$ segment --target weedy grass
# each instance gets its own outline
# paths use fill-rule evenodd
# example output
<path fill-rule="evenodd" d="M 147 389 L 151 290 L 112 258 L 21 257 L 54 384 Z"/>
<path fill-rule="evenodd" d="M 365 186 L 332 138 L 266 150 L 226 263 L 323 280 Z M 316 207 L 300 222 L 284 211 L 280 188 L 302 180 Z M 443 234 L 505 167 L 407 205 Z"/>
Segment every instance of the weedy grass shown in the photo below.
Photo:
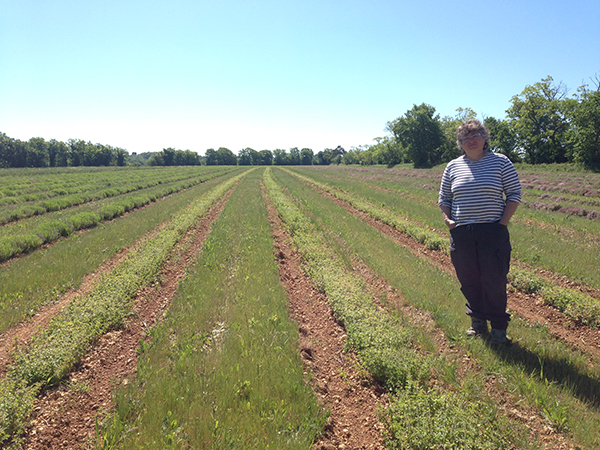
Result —
<path fill-rule="evenodd" d="M 84 233 L 73 235 L 68 239 L 59 241 L 48 247 L 13 260 L 0 268 L 0 333 L 6 330 L 12 325 L 34 313 L 41 304 L 55 299 L 67 290 L 80 284 L 84 276 L 96 270 L 98 266 L 163 222 L 170 219 L 197 197 L 207 192 L 233 174 L 229 174 L 222 177 L 218 177 L 166 198 L 134 213 L 91 229 Z"/>
<path fill-rule="evenodd" d="M 376 273 L 397 290 L 407 302 L 431 312 L 438 326 L 443 329 L 451 343 L 463 346 L 480 365 L 482 372 L 474 374 L 469 386 L 480 386 L 472 392 L 479 396 L 490 373 L 507 395 L 516 392 L 515 402 L 526 402 L 536 407 L 541 417 L 564 417 L 564 423 L 559 425 L 560 420 L 549 420 L 549 424 L 563 431 L 567 440 L 574 436 L 575 441 L 587 448 L 594 448 L 600 441 L 600 435 L 597 431 L 600 418 L 598 407 L 600 403 L 600 370 L 597 361 L 590 363 L 589 357 L 571 349 L 553 339 L 544 327 L 532 327 L 518 319 L 513 320 L 509 333 L 516 342 L 509 348 L 490 347 L 485 341 L 467 339 L 463 333 L 469 323 L 464 311 L 464 300 L 460 292 L 457 280 L 434 267 L 425 259 L 415 256 L 317 192 L 309 186 L 281 170 L 275 170 L 277 178 L 297 200 L 298 204 L 311 213 L 328 233 L 346 243 L 347 251 L 355 253 Z M 461 381 L 457 388 L 467 392 L 472 391 Z"/>
<path fill-rule="evenodd" d="M 19 424 L 24 423 L 31 410 L 32 404 L 16 407 L 12 406 L 15 396 L 10 389 L 14 387 L 21 389 L 22 385 L 33 386 L 36 393 L 43 388 L 59 382 L 64 376 L 85 353 L 92 342 L 107 331 L 119 327 L 131 308 L 131 302 L 136 292 L 155 277 L 175 244 L 196 221 L 245 174 L 243 173 L 224 182 L 197 200 L 177 215 L 163 228 L 120 261 L 113 271 L 101 277 L 90 293 L 79 300 L 68 305 L 61 314 L 53 319 L 48 326 L 30 340 L 27 345 L 20 348 L 13 355 L 14 362 L 8 369 L 6 378 L 0 381 L 3 395 L 0 399 L 1 407 L 24 414 L 1 415 L 8 421 L 0 423 L 0 434 L 16 434 L 20 431 Z"/>
<path fill-rule="evenodd" d="M 259 184 L 260 174 L 258 170 L 248 175 L 232 195 L 211 233 L 195 265 L 179 288 L 165 320 L 152 331 L 152 341 L 141 349 L 137 379 L 116 393 L 117 409 L 101 430 L 98 448 L 156 449 L 173 448 L 215 448 L 308 449 L 323 427 L 325 417 L 304 377 L 302 363 L 299 356 L 297 327 L 288 317 L 286 291 L 280 283 L 277 266 L 273 256 L 273 241 Z"/>
<path fill-rule="evenodd" d="M 298 198 L 297 203 L 315 215 L 312 220 L 282 190 L 268 173 L 264 180 L 266 185 L 282 219 L 288 227 L 307 265 L 308 274 L 325 293 L 336 315 L 346 328 L 349 345 L 356 350 L 362 365 L 380 382 L 398 395 L 397 406 L 381 413 L 388 424 L 391 448 L 411 448 L 407 447 L 392 447 L 402 440 L 397 432 L 401 427 L 397 415 L 402 405 L 400 400 L 406 392 L 419 393 L 432 400 L 434 396 L 427 387 L 436 366 L 447 363 L 434 355 L 419 351 L 414 338 L 414 328 L 398 318 L 375 307 L 372 298 L 366 293 L 360 276 L 353 274 L 330 248 L 326 235 L 318 224 L 318 220 L 327 221 L 323 215 L 333 211 L 321 210 L 312 203 L 316 198 L 298 193 L 306 188 L 295 179 L 277 170 L 277 178 Z M 449 425 L 445 427 L 440 426 L 438 434 L 430 436 L 431 447 L 460 448 L 466 437 L 451 433 L 453 428 L 450 424 L 457 418 L 453 410 L 439 413 Z M 488 448 L 504 448 L 505 442 L 522 442 L 523 430 L 519 430 L 507 421 L 490 421 L 485 422 L 489 435 L 501 436 L 494 440 L 498 446 Z M 432 415 L 434 410 L 424 414 L 422 409 L 415 408 L 400 415 L 410 421 L 414 429 L 424 430 L 428 428 L 427 414 Z M 446 392 L 441 398 L 452 404 L 468 403 L 470 410 L 477 409 L 477 404 L 472 405 L 473 400 L 461 394 Z M 334 219 L 342 222 L 344 228 L 351 219 L 338 213 Z M 353 238 L 336 227 L 332 231 L 347 240 Z M 477 441 L 470 440 L 474 437 L 470 435 L 466 438 L 473 448 L 480 448 Z M 390 247 L 395 247 L 390 240 Z M 378 252 L 378 257 L 385 256 Z"/>

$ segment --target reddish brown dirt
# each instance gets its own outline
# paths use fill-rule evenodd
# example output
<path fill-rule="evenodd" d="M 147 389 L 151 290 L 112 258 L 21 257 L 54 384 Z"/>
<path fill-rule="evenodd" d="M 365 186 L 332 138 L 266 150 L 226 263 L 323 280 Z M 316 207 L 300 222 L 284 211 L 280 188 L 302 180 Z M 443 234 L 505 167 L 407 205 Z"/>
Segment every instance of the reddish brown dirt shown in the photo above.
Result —
<path fill-rule="evenodd" d="M 355 355 L 344 351 L 346 336 L 344 328 L 338 323 L 324 295 L 314 288 L 310 279 L 303 271 L 301 257 L 294 251 L 291 241 L 282 228 L 276 212 L 273 207 L 269 205 L 269 216 L 275 241 L 276 257 L 279 264 L 280 278 L 288 293 L 290 314 L 299 325 L 301 354 L 311 375 L 314 389 L 319 399 L 330 412 L 330 416 L 325 432 L 313 448 L 317 450 L 342 449 L 385 449 L 382 434 L 383 427 L 377 416 L 378 407 L 389 404 L 389 400 L 384 391 L 367 375 L 358 371 Z"/>

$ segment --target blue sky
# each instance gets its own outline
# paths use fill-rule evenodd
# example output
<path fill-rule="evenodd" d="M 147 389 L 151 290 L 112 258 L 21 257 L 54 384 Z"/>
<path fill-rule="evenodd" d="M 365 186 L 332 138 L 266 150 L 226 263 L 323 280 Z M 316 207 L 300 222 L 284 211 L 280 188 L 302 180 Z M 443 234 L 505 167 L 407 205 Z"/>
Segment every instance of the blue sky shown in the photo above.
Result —
<path fill-rule="evenodd" d="M 577 87 L 600 73 L 600 4 L 597 0 L 543 1 L 471 1 L 311 0 L 247 1 L 231 0 L 200 1 L 104 0 L 0 0 L 0 131 L 13 138 L 78 139 L 124 148 L 131 152 L 158 151 L 166 147 L 192 150 L 202 154 L 209 148 L 227 147 L 237 154 L 241 148 L 266 149 L 305 147 L 318 151 L 340 145 L 345 148 L 374 143 L 374 138 L 386 135 L 386 123 L 406 113 L 414 104 L 429 103 L 442 116 L 453 116 L 458 107 L 471 108 L 481 115 L 503 118 L 513 96 L 549 75 L 575 92 Z"/>

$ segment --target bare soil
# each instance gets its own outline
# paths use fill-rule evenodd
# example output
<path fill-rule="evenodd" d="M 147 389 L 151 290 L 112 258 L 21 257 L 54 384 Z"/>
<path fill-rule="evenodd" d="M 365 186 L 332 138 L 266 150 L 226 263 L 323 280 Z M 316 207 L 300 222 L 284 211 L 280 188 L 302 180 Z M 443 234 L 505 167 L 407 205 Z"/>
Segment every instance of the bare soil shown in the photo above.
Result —
<path fill-rule="evenodd" d="M 78 366 L 60 386 L 45 391 L 36 402 L 34 414 L 23 438 L 22 449 L 88 449 L 95 438 L 96 428 L 113 406 L 111 396 L 115 384 L 127 384 L 135 374 L 137 363 L 137 350 L 140 340 L 149 340 L 147 329 L 151 328 L 161 319 L 176 291 L 180 280 L 199 253 L 210 231 L 211 224 L 217 219 L 227 199 L 211 210 L 178 245 L 161 273 L 160 281 L 140 291 L 135 301 L 134 312 L 123 329 L 111 332 L 100 339 Z M 325 431 L 314 446 L 314 450 L 347 449 L 385 449 L 378 411 L 391 403 L 387 393 L 366 373 L 361 370 L 354 354 L 343 349 L 346 339 L 345 329 L 337 321 L 324 295 L 315 288 L 302 269 L 302 261 L 281 224 L 273 207 L 269 205 L 269 217 L 275 242 L 274 255 L 279 265 L 280 278 L 288 293 L 290 315 L 298 324 L 301 354 L 305 364 L 305 372 L 324 408 L 331 412 Z M 535 323 L 544 323 L 556 338 L 593 356 L 599 356 L 600 331 L 573 322 L 553 308 L 546 305 L 536 296 L 509 292 L 509 306 L 513 314 Z M 43 308 L 33 317 L 0 336 L 0 372 L 5 372 L 15 342 L 25 342 L 71 301 L 88 292 L 101 274 L 112 269 L 124 255 L 125 250 L 88 277 L 78 289 L 68 293 L 56 303 Z M 432 333 L 439 353 L 451 355 L 462 361 L 460 371 L 470 370 L 475 364 L 466 353 L 449 345 L 442 332 L 436 328 L 430 315 L 407 305 L 389 285 L 371 273 L 366 266 L 357 263 L 355 269 L 366 281 L 375 299 L 385 298 L 385 307 L 397 307 Z M 552 449 L 570 448 L 534 412 L 523 410 L 505 398 L 494 379 L 489 379 L 489 391 L 498 390 L 497 396 L 508 416 L 524 423 L 545 440 L 545 448 Z M 427 258 L 444 270 L 453 271 L 449 258 L 444 252 L 428 250 L 409 237 L 388 226 L 374 220 L 344 202 L 334 200 L 341 206 L 391 237 L 398 243 Z M 565 285 L 573 284 L 564 279 Z"/>

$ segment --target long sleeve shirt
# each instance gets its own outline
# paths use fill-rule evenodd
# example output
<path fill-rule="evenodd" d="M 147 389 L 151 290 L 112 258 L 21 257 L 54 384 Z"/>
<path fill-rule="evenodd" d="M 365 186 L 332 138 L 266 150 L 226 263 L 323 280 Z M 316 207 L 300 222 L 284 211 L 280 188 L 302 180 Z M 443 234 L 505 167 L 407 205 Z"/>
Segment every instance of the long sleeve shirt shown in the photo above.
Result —
<path fill-rule="evenodd" d="M 440 187 L 438 205 L 451 208 L 451 219 L 456 222 L 457 226 L 475 223 L 495 222 L 500 220 L 507 201 L 521 203 L 521 185 L 514 167 L 508 158 L 502 154 L 489 152 L 477 161 L 470 160 L 464 156 L 459 157 L 449 162 L 443 174 Z"/>

